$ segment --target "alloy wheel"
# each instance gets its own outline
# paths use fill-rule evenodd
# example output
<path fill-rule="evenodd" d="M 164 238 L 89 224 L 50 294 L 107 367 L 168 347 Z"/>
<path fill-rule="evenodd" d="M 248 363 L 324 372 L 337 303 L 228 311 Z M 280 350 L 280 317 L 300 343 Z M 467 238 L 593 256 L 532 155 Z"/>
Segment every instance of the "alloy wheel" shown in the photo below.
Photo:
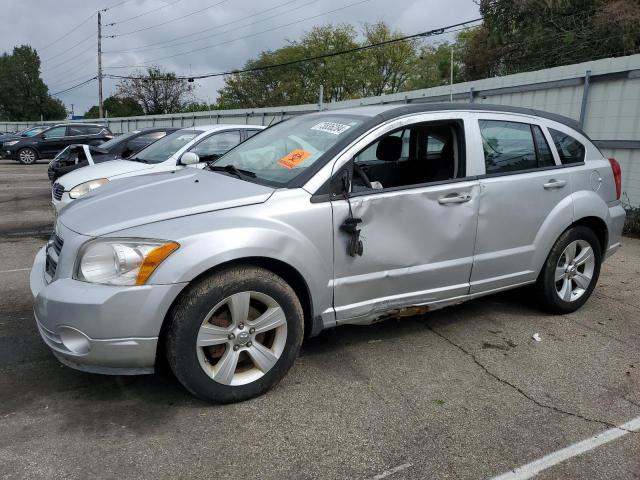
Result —
<path fill-rule="evenodd" d="M 280 305 L 268 295 L 257 292 L 242 292 L 231 295 L 213 307 L 206 316 L 199 329 L 196 341 L 197 354 L 200 365 L 207 375 L 219 383 L 232 386 L 243 385 L 256 381 L 267 373 L 278 361 L 284 350 L 287 337 L 287 324 L 284 312 Z"/>
<path fill-rule="evenodd" d="M 573 302 L 580 298 L 587 290 L 592 282 L 595 266 L 595 256 L 592 248 L 590 244 L 583 240 L 575 240 L 568 244 L 559 258 L 555 271 L 555 282 L 556 292 L 561 299 L 566 302 Z"/>
<path fill-rule="evenodd" d="M 19 152 L 19 159 L 22 163 L 27 164 L 31 164 L 35 162 L 36 160 L 36 155 L 34 151 L 30 149 L 24 149 Z"/>

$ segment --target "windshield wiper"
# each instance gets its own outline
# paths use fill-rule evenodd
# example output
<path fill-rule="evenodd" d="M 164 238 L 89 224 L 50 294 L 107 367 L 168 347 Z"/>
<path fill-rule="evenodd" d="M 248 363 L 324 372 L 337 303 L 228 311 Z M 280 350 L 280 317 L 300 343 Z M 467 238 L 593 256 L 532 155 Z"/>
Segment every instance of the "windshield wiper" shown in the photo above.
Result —
<path fill-rule="evenodd" d="M 236 176 L 241 179 L 243 179 L 243 177 L 256 178 L 256 174 L 251 171 L 243 169 L 239 169 L 233 165 L 229 164 L 224 166 L 210 165 L 207 167 L 212 171 L 218 171 L 230 173 Z"/>
<path fill-rule="evenodd" d="M 126 160 L 134 161 L 142 163 L 144 163 L 148 164 L 149 162 L 146 160 L 136 157 L 129 157 L 131 158 L 126 158 Z"/>

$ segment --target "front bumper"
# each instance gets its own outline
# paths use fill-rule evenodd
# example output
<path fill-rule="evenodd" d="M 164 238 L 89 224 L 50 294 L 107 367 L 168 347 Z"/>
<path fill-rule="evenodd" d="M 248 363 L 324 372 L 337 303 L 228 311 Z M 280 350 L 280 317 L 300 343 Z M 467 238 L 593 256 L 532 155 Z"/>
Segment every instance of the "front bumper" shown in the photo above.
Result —
<path fill-rule="evenodd" d="M 64 191 L 60 199 L 56 199 L 52 192 L 51 201 L 53 206 L 58 215 L 64 207 L 74 201 L 69 195 L 69 191 Z"/>
<path fill-rule="evenodd" d="M 67 278 L 56 279 L 47 285 L 45 278 L 45 248 L 37 253 L 30 276 L 30 285 L 33 301 L 35 319 L 42 338 L 61 362 L 73 368 L 96 373 L 111 374 L 133 374 L 152 373 L 155 365 L 158 338 L 163 321 L 170 305 L 186 284 L 149 285 L 130 287 L 121 287 L 91 284 Z"/>
<path fill-rule="evenodd" d="M 8 147 L 3 147 L 0 151 L 0 156 L 1 158 L 6 159 L 17 160 L 17 154 L 15 149 Z"/>

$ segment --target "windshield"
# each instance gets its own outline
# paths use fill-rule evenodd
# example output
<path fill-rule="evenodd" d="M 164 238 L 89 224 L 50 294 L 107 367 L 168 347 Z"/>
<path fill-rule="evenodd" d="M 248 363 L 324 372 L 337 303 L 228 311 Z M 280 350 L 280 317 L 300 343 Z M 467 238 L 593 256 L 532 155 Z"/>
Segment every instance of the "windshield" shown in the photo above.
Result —
<path fill-rule="evenodd" d="M 277 185 L 284 185 L 312 165 L 330 148 L 352 129 L 363 123 L 363 117 L 328 114 L 324 116 L 316 115 L 296 117 L 276 125 L 245 141 L 215 162 L 216 167 L 232 166 L 255 174 L 256 178 Z"/>
<path fill-rule="evenodd" d="M 38 134 L 47 128 L 48 127 L 42 126 L 38 127 L 32 127 L 28 129 L 27 129 L 20 133 L 20 136 L 32 137 Z"/>
<path fill-rule="evenodd" d="M 117 136 L 110 140 L 97 146 L 101 149 L 108 150 L 120 144 L 121 142 L 126 141 L 130 138 L 138 134 L 140 131 L 135 131 Z"/>
<path fill-rule="evenodd" d="M 150 163 L 160 163 L 167 160 L 180 149 L 196 137 L 204 132 L 202 130 L 184 129 L 175 132 L 160 139 L 144 149 L 137 153 L 133 159 Z"/>

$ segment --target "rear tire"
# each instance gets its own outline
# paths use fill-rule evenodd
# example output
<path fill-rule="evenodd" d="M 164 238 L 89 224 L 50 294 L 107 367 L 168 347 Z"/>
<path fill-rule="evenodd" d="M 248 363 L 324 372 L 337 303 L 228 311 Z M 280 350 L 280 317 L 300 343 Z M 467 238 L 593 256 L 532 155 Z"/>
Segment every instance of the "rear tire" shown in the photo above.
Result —
<path fill-rule="evenodd" d="M 18 161 L 24 165 L 31 165 L 36 163 L 38 159 L 38 153 L 33 149 L 28 147 L 20 149 L 17 153 L 17 157 Z"/>
<path fill-rule="evenodd" d="M 302 307 L 292 288 L 280 277 L 265 269 L 249 266 L 237 266 L 210 275 L 198 281 L 185 292 L 170 312 L 165 340 L 165 352 L 168 363 L 176 377 L 185 388 L 199 398 L 216 404 L 243 401 L 265 393 L 282 379 L 294 362 L 299 352 L 304 332 Z"/>
<path fill-rule="evenodd" d="M 551 250 L 536 283 L 537 298 L 544 309 L 552 313 L 563 314 L 574 312 L 586 302 L 595 288 L 600 272 L 602 256 L 599 240 L 592 230 L 583 226 L 575 226 L 565 231 L 558 239 Z"/>

